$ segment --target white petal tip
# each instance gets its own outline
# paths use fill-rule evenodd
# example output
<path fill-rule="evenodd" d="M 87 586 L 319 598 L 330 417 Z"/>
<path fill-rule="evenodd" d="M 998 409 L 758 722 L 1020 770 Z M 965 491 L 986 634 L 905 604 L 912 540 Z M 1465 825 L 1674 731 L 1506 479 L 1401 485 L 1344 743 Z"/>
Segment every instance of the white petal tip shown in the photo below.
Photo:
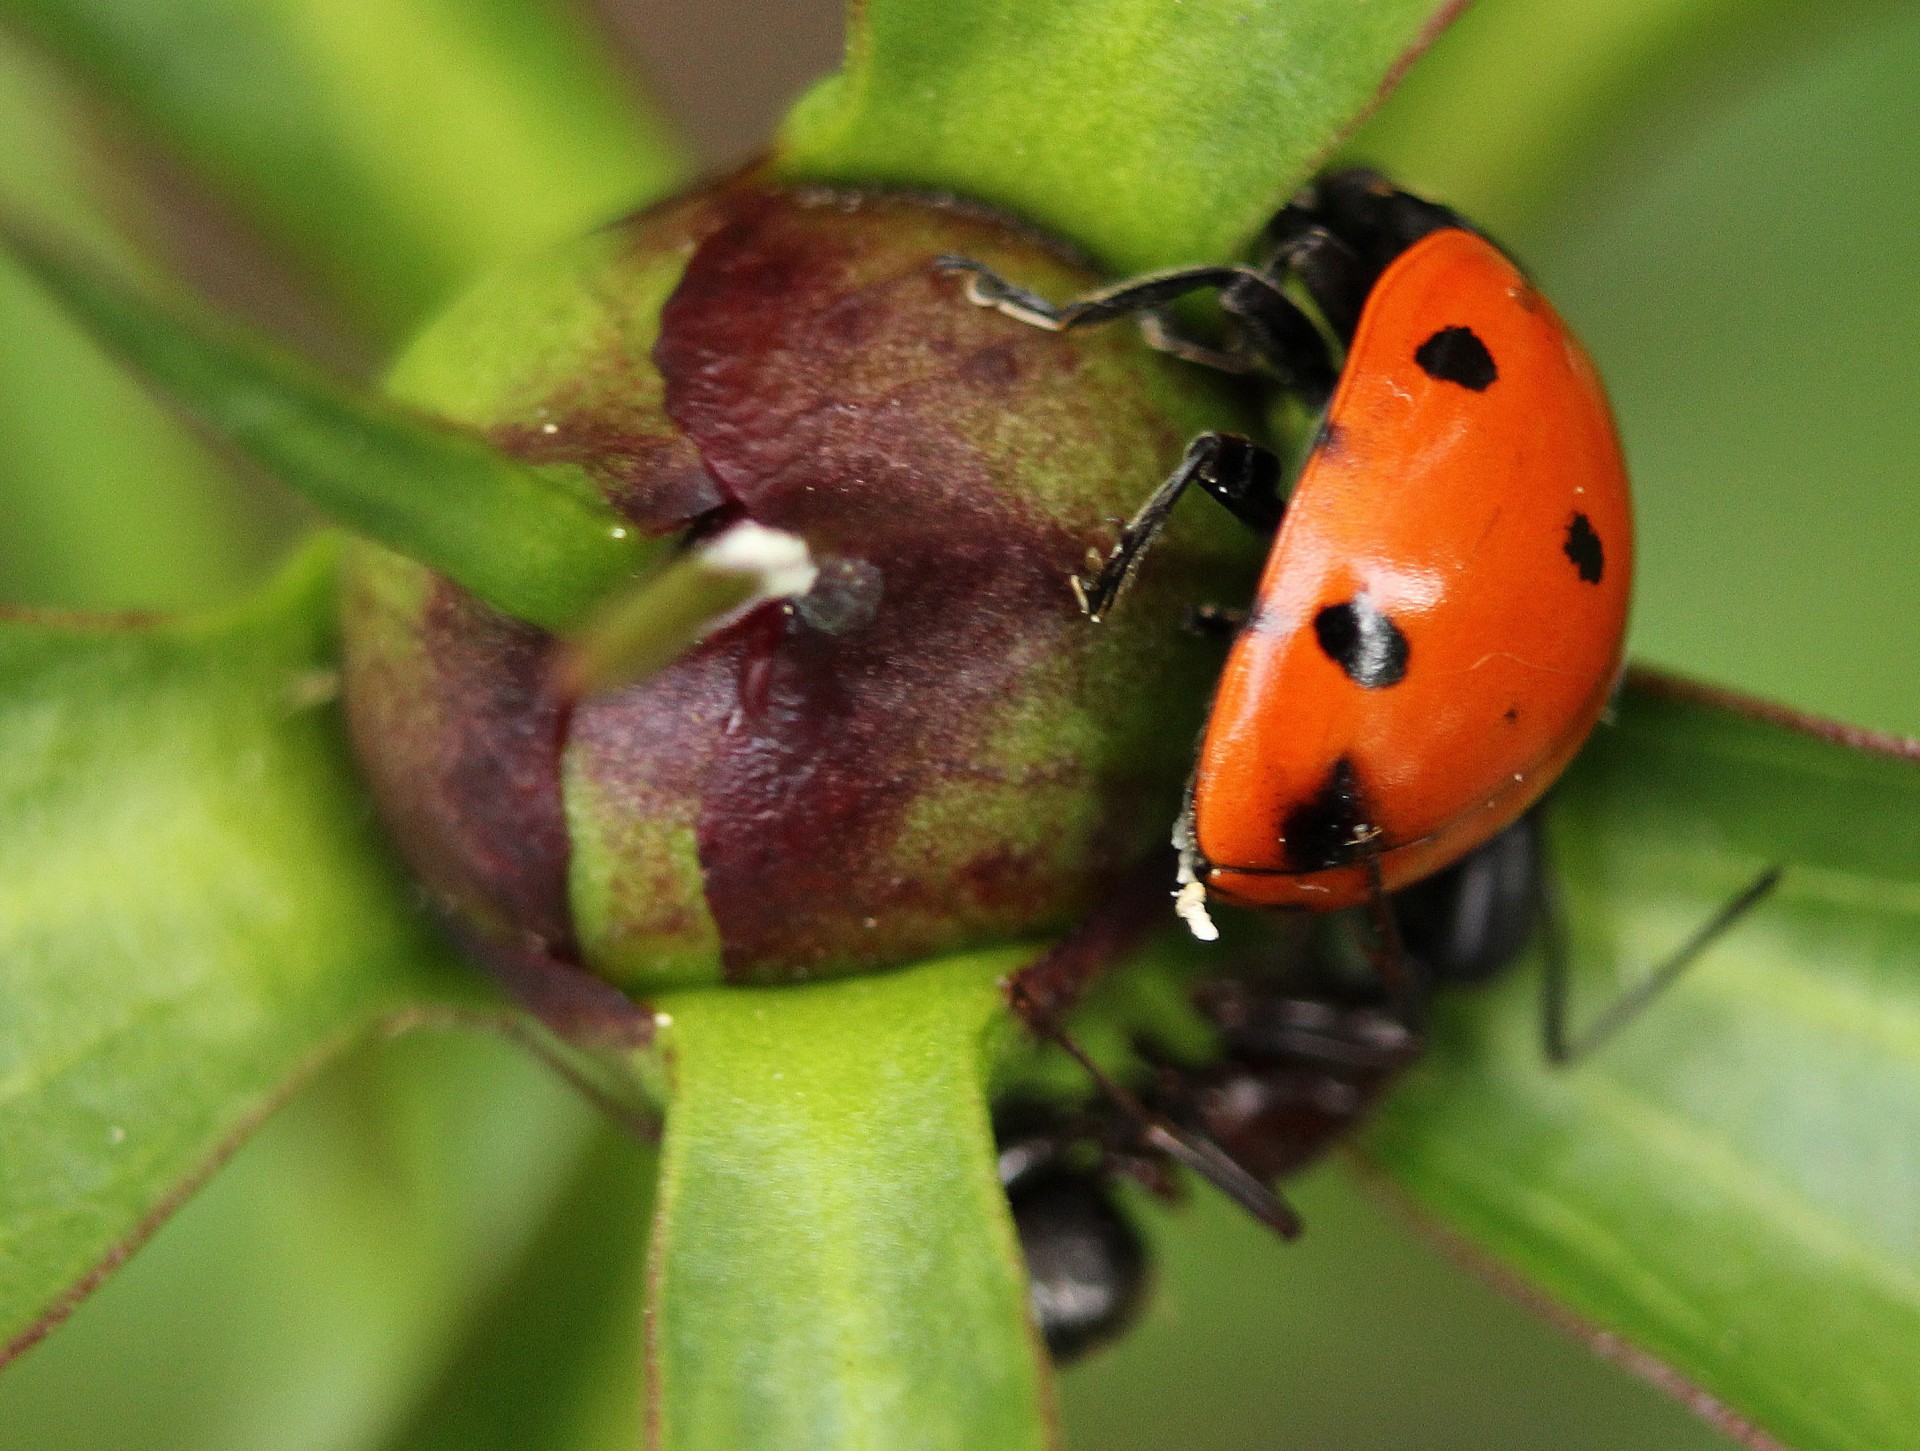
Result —
<path fill-rule="evenodd" d="M 739 522 L 701 547 L 699 558 L 713 568 L 751 577 L 755 582 L 758 601 L 795 597 L 809 592 L 819 575 L 805 540 L 796 535 L 750 521 Z"/>

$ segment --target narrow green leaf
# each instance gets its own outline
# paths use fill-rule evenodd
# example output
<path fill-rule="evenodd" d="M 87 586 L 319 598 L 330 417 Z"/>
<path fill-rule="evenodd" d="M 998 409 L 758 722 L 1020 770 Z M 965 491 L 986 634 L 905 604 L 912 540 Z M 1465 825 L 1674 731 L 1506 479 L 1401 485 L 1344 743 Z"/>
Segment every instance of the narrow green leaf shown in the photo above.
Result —
<path fill-rule="evenodd" d="M 998 981 L 1029 954 L 1004 951 L 946 960 L 890 975 L 803 987 L 693 991 L 663 999 L 662 1043 L 671 1079 L 649 1279 L 650 1445 L 670 1451 L 901 1451 L 1019 1451 L 1049 1442 L 1050 1392 L 1026 1313 L 1022 1271 L 1006 1201 L 997 1184 L 984 1085 L 994 1028 L 1003 1009 Z"/>
<path fill-rule="evenodd" d="M 233 613 L 139 630 L 13 615 L 0 621 L 0 1045 L 0 1355 L 28 1343 L 151 1229 L 154 1223 L 311 1065 L 380 1021 L 468 993 L 375 834 L 331 706 L 332 551 L 312 551 L 273 590 Z"/>
<path fill-rule="evenodd" d="M 446 574 L 509 614 L 557 631 L 573 623 L 640 567 L 652 549 L 605 504 L 576 469 L 522 466 L 470 434 L 429 421 L 386 400 L 325 376 L 293 357 L 230 328 L 151 299 L 134 286 L 17 224 L 0 226 L 0 239 L 85 327 L 187 413 L 345 524 Z"/>
<path fill-rule="evenodd" d="M 1644 676 L 1577 765 L 1557 799 L 1554 836 L 1574 930 L 1577 1023 L 1600 1011 L 1636 972 L 1676 945 L 1762 864 L 1787 864 L 1780 891 L 1704 956 L 1683 981 L 1590 1060 L 1556 1073 L 1540 1059 L 1537 980 L 1523 971 L 1484 995 L 1461 994 L 1439 1020 L 1435 1049 L 1369 1136 L 1368 1151 L 1428 1214 L 1603 1333 L 1632 1345 L 1799 1451 L 1906 1445 L 1920 1414 L 1920 1060 L 1920 745 L 1870 752 L 1668 691 Z"/>
<path fill-rule="evenodd" d="M 185 427 L 113 364 L 12 262 L 0 260 L 0 594 L 7 602 L 97 608 L 205 606 L 231 597 L 252 577 L 273 529 L 257 526 L 273 512 L 256 488 L 242 496 L 230 476 Z M 103 170 L 101 147 L 91 144 L 83 108 L 47 67 L 0 40 L 0 197 L 10 209 L 56 221 L 65 230 L 110 245 L 112 235 L 85 183 Z"/>
<path fill-rule="evenodd" d="M 0 16 L 59 58 L 147 145 L 157 141 L 206 180 L 285 251 L 302 261 L 353 315 L 387 339 L 397 338 L 486 265 L 569 235 L 659 195 L 682 174 L 685 163 L 581 15 L 561 0 L 447 0 L 402 4 L 376 0 L 4 0 Z"/>
<path fill-rule="evenodd" d="M 707 635 L 763 602 L 801 596 L 811 590 L 819 574 L 803 538 L 745 520 L 695 547 L 632 588 L 610 599 L 582 629 L 562 660 L 561 687 L 570 696 L 604 692 L 638 683 L 666 666 Z"/>
<path fill-rule="evenodd" d="M 1233 257 L 1460 7 L 1459 0 L 1160 0 L 1057 0 L 1041 7 L 1018 0 L 865 0 L 851 7 L 847 68 L 804 97 L 788 120 L 776 157 L 780 169 L 799 176 L 952 190 L 1001 205 L 1079 241 L 1116 272 Z"/>

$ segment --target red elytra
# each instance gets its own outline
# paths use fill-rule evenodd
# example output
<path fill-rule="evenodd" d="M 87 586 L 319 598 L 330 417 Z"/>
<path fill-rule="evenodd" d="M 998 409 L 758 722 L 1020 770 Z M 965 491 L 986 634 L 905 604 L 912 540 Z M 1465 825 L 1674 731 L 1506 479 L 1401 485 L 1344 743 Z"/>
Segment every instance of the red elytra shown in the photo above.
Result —
<path fill-rule="evenodd" d="M 1550 305 L 1496 247 L 1464 227 L 1444 227 L 1417 241 L 1388 265 L 1368 294 L 1318 442 L 1292 491 L 1249 617 L 1227 660 L 1200 749 L 1186 838 L 1187 872 L 1222 902 L 1335 910 L 1370 898 L 1369 856 L 1389 892 L 1445 867 L 1516 819 L 1556 779 L 1600 717 L 1620 669 L 1633 566 L 1628 479 L 1610 408 L 1590 359 Z"/>

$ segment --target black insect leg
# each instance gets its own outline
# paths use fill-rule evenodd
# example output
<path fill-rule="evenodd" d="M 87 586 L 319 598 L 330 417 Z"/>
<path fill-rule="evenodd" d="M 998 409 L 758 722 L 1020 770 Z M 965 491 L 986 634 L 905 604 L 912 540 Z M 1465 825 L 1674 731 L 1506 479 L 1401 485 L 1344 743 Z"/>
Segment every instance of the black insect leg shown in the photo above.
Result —
<path fill-rule="evenodd" d="M 1231 265 L 1178 268 L 1144 274 L 1114 284 L 1065 303 L 1056 304 L 999 276 L 974 259 L 944 254 L 934 262 L 938 270 L 968 274 L 967 296 L 976 306 L 991 307 L 1016 320 L 1051 331 L 1064 331 L 1154 311 L 1196 291 L 1225 288 L 1238 281 L 1270 289 L 1273 285 L 1252 268 Z"/>
<path fill-rule="evenodd" d="M 1428 974 L 1407 954 L 1398 921 L 1384 887 L 1384 878 L 1377 851 L 1370 842 L 1363 845 L 1361 857 L 1368 879 L 1367 910 L 1374 938 L 1370 954 L 1375 971 L 1385 991 L 1389 1007 L 1401 1021 L 1417 1031 L 1422 1022 L 1431 985 Z"/>
<path fill-rule="evenodd" d="M 1257 268 L 1237 265 L 1180 268 L 1140 275 L 1059 305 L 1011 282 L 972 259 L 944 254 L 934 264 L 941 270 L 968 274 L 967 297 L 977 305 L 993 308 L 1012 318 L 1051 331 L 1066 331 L 1139 315 L 1144 337 L 1155 348 L 1194 363 L 1230 373 L 1248 373 L 1264 365 L 1315 404 L 1324 399 L 1335 375 L 1324 340 L 1308 317 L 1284 294 L 1278 279 Z M 1182 297 L 1209 289 L 1218 291 L 1220 307 L 1238 326 L 1224 347 L 1215 347 L 1187 338 L 1170 324 L 1161 311 Z"/>
<path fill-rule="evenodd" d="M 1361 312 L 1376 276 L 1366 267 L 1357 251 L 1311 212 L 1292 205 L 1275 216 L 1266 229 L 1262 272 L 1270 277 L 1296 277 L 1335 336 L 1345 345 L 1350 345 Z"/>
<path fill-rule="evenodd" d="M 1577 1034 L 1569 1031 L 1570 979 L 1569 937 L 1562 901 L 1549 871 L 1540 874 L 1540 907 L 1546 937 L 1541 1020 L 1545 1057 L 1556 1066 L 1569 1066 L 1592 1054 L 1667 990 L 1703 952 L 1771 894 L 1784 870 L 1776 864 L 1765 869 L 1727 901 L 1674 952 L 1617 997 L 1607 1008 Z"/>
<path fill-rule="evenodd" d="M 1273 452 L 1238 435 L 1206 432 L 1192 440 L 1181 463 L 1122 527 L 1118 540 L 1103 562 L 1095 555 L 1096 572 L 1089 578 L 1075 577 L 1072 585 L 1082 610 L 1091 620 L 1100 621 L 1132 578 L 1145 552 L 1190 484 L 1199 486 L 1258 534 L 1269 535 L 1278 527 L 1283 507 L 1279 496 L 1280 464 Z"/>
<path fill-rule="evenodd" d="M 1147 1107 L 1139 1098 L 1100 1069 L 1070 1037 L 1053 1025 L 1041 1024 L 1039 1029 L 1080 1064 L 1105 1097 L 1136 1125 L 1142 1145 L 1165 1154 L 1194 1171 L 1283 1238 L 1291 1240 L 1300 1234 L 1304 1225 L 1290 1204 L 1206 1135 L 1188 1132 Z"/>
<path fill-rule="evenodd" d="M 1245 274 L 1220 290 L 1219 305 L 1236 326 L 1238 352 L 1263 362 L 1285 387 L 1299 396 L 1310 408 L 1318 408 L 1329 398 L 1338 373 L 1326 340 L 1308 316 L 1285 295 L 1276 279 L 1258 271 Z"/>

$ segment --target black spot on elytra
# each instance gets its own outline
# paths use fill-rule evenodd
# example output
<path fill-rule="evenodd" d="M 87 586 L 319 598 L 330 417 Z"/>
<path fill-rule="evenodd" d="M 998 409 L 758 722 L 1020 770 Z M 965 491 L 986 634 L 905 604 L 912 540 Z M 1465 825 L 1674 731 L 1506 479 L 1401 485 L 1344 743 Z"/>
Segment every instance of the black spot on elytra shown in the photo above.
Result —
<path fill-rule="evenodd" d="M 1575 512 L 1567 528 L 1567 534 L 1563 547 L 1565 554 L 1574 565 L 1581 579 L 1590 584 L 1600 584 L 1604 573 L 1604 553 L 1601 540 L 1584 513 Z"/>
<path fill-rule="evenodd" d="M 1432 378 L 1451 382 L 1475 392 L 1483 392 L 1497 380 L 1498 370 L 1493 358 L 1483 342 L 1470 328 L 1463 326 L 1448 326 L 1434 333 L 1416 350 L 1415 361 Z"/>
<path fill-rule="evenodd" d="M 1352 681 L 1367 689 L 1379 689 L 1397 684 L 1405 677 L 1409 654 L 1409 642 L 1397 626 L 1362 591 L 1351 600 L 1321 609 L 1314 618 L 1314 632 L 1322 649 Z"/>
<path fill-rule="evenodd" d="M 1350 864 L 1358 858 L 1362 844 L 1373 835 L 1358 774 L 1348 757 L 1337 759 L 1316 794 L 1289 810 L 1282 822 L 1282 857 L 1288 871 L 1313 872 Z"/>
<path fill-rule="evenodd" d="M 1520 717 L 1519 707 L 1515 705 L 1507 708 L 1503 714 L 1503 718 L 1508 724 L 1517 723 Z"/>

